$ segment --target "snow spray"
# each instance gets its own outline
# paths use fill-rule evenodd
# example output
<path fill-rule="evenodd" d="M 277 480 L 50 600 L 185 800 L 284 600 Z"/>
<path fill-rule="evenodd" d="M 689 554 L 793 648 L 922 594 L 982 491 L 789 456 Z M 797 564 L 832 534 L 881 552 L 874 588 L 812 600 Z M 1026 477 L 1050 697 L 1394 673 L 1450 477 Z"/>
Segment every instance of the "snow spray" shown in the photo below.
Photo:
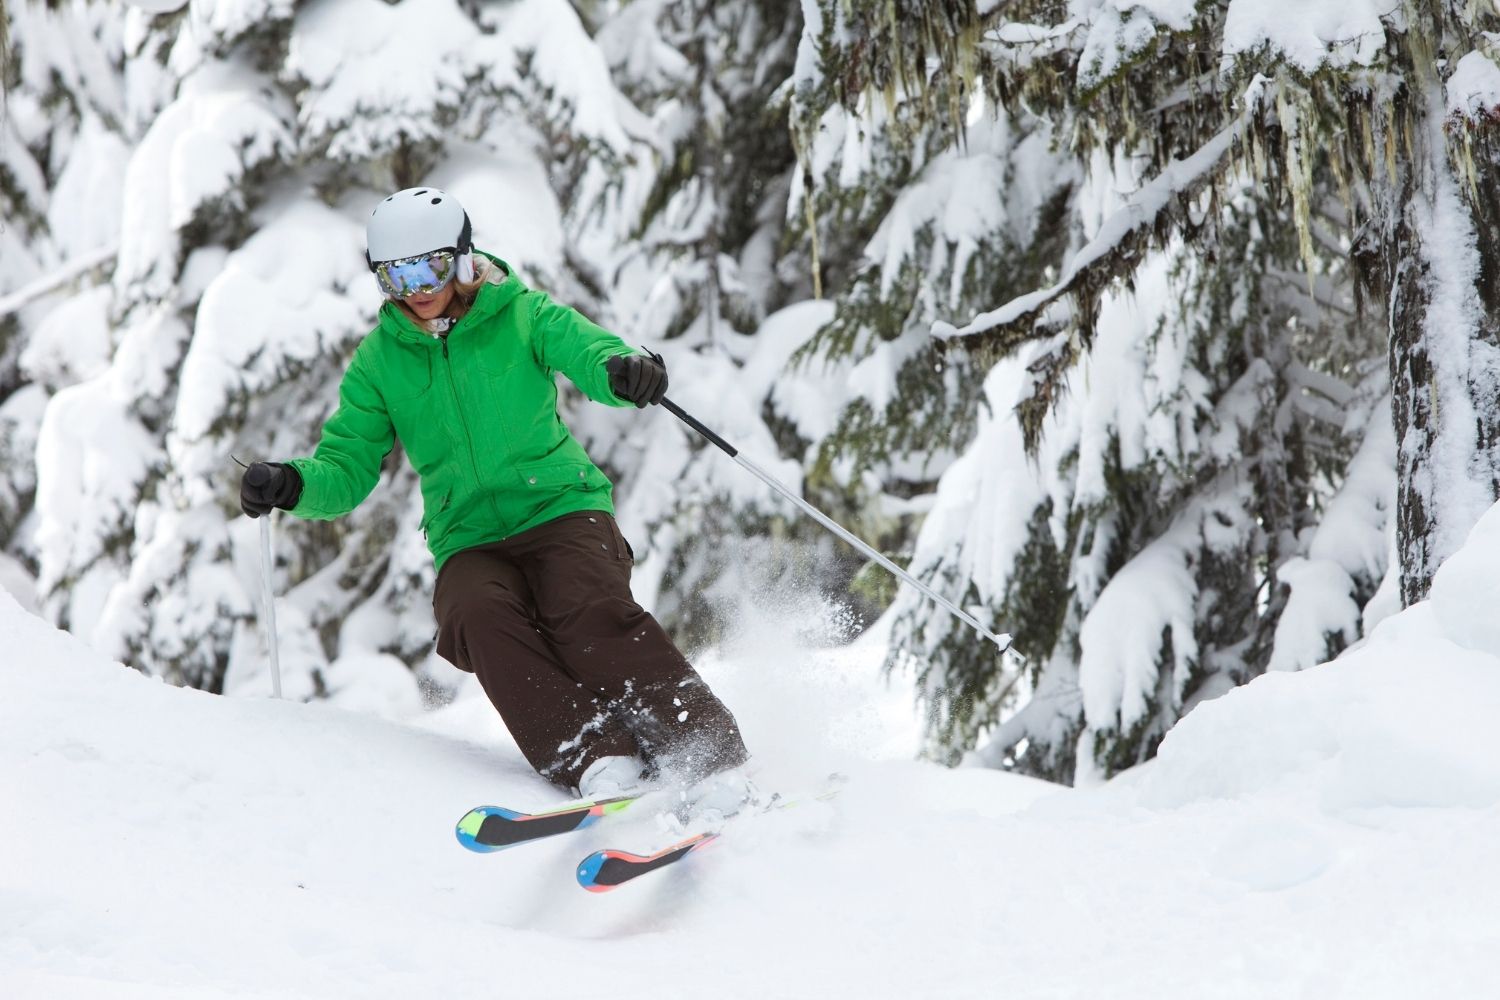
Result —
<path fill-rule="evenodd" d="M 667 398 L 663 397 L 660 404 L 776 492 L 796 505 L 815 520 L 840 538 L 945 609 L 983 636 L 996 644 L 1002 653 L 1009 648 L 1011 641 L 1010 633 L 994 634 L 971 615 L 964 611 L 890 560 L 742 455 L 730 444 Z"/>

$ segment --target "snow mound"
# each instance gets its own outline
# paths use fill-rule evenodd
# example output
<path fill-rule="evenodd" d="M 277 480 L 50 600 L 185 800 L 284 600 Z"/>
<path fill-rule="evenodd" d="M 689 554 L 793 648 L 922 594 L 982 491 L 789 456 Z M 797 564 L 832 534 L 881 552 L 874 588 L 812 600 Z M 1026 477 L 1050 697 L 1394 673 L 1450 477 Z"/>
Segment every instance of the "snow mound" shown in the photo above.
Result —
<path fill-rule="evenodd" d="M 1391 634 L 1335 662 L 1302 674 L 1269 673 L 1241 690 L 1199 706 L 1169 734 L 1141 788 L 1141 802 L 1155 807 L 1176 807 L 1211 799 L 1231 799 L 1267 794 L 1296 795 L 1323 811 L 1339 814 L 1385 808 L 1487 808 L 1500 802 L 1500 731 L 1493 726 L 1494 707 L 1500 704 L 1500 662 L 1437 636 L 1431 607 L 1409 610 Z"/>
<path fill-rule="evenodd" d="M 1500 702 L 1500 622 L 1494 612 L 1500 592 L 1500 505 L 1494 506 L 1472 530 L 1465 545 L 1442 566 L 1433 583 L 1431 598 L 1382 623 L 1365 644 L 1334 662 L 1300 674 L 1270 673 L 1222 698 L 1201 705 L 1170 733 L 1140 786 L 1141 802 L 1155 807 L 1176 807 L 1212 799 L 1232 799 L 1273 793 L 1295 795 L 1324 812 L 1341 815 L 1388 808 L 1493 809 L 1500 801 L 1500 731 L 1492 722 Z"/>

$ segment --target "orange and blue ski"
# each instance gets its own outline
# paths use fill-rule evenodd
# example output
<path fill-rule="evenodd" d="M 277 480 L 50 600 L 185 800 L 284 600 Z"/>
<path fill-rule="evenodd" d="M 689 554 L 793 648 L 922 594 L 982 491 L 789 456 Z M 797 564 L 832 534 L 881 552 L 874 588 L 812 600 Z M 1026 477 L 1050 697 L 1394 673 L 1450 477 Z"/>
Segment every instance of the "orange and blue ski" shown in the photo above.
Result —
<path fill-rule="evenodd" d="M 577 880 L 583 888 L 596 893 L 609 891 L 636 878 L 675 863 L 718 839 L 719 833 L 708 832 L 698 834 L 650 855 L 640 855 L 618 850 L 600 850 L 586 857 L 577 867 Z"/>
<path fill-rule="evenodd" d="M 806 803 L 827 801 L 837 795 L 844 776 L 832 775 L 833 788 L 806 799 L 785 799 L 774 793 L 763 803 L 730 817 L 717 829 L 696 834 L 653 854 L 641 855 L 619 850 L 607 849 L 594 852 L 580 862 L 576 870 L 576 879 L 583 888 L 596 893 L 607 892 L 641 876 L 679 862 L 698 850 L 719 839 L 724 828 L 747 817 L 792 808 Z"/>
<path fill-rule="evenodd" d="M 615 798 L 569 804 L 554 810 L 538 813 L 526 813 L 498 806 L 481 806 L 471 810 L 458 821 L 455 832 L 460 844 L 475 852 L 488 853 L 525 843 L 583 829 L 595 823 L 601 818 L 625 809 L 638 800 L 641 796 L 625 796 Z"/>

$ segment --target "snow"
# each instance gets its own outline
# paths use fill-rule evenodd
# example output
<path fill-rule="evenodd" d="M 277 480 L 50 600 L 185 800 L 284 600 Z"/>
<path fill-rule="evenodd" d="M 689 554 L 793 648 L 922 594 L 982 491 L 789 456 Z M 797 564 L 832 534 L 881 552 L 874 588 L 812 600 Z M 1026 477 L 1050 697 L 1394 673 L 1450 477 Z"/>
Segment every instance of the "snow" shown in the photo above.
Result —
<path fill-rule="evenodd" d="M 405 10 L 372 0 L 319 0 L 302 10 L 288 50 L 285 72 L 306 81 L 309 91 L 297 115 L 310 140 L 327 142 L 330 157 L 360 159 L 371 150 L 394 148 L 400 141 L 435 142 L 442 137 L 437 121 L 440 111 L 452 111 L 462 100 L 467 69 L 493 61 L 497 71 L 508 78 L 512 68 L 492 38 L 472 39 L 472 24 L 451 0 L 426 2 L 421 17 L 410 17 Z"/>
<path fill-rule="evenodd" d="M 476 35 L 474 23 L 453 0 L 424 0 L 418 17 L 403 4 L 392 5 L 372 0 L 317 0 L 301 10 L 286 62 L 286 72 L 306 81 L 310 92 L 302 101 L 298 116 L 312 143 L 327 142 L 328 156 L 357 163 L 377 151 L 394 150 L 403 142 L 442 143 L 447 137 L 443 117 L 456 114 L 475 94 L 522 90 L 522 62 L 540 86 L 534 100 L 554 116 L 566 109 L 572 131 L 621 151 L 630 143 L 619 123 L 619 103 L 604 58 L 588 39 L 572 7 L 563 0 L 528 0 L 484 10 L 483 25 L 490 30 Z"/>
<path fill-rule="evenodd" d="M 108 366 L 112 349 L 108 316 L 111 293 L 107 287 L 99 287 L 65 300 L 50 312 L 38 326 L 21 354 L 20 365 L 28 378 L 53 390 L 101 374 Z"/>
<path fill-rule="evenodd" d="M 1176 709 L 1192 663 L 1199 653 L 1193 629 L 1197 588 L 1192 571 L 1192 559 L 1204 518 L 1202 510 L 1189 509 L 1163 535 L 1149 543 L 1107 582 L 1081 628 L 1078 672 L 1085 716 L 1090 730 L 1113 729 L 1126 733 L 1146 715 L 1149 694 L 1158 684 L 1159 663 L 1168 657 L 1163 646 L 1170 642 L 1170 664 L 1161 670 L 1170 678 L 1170 704 Z"/>
<path fill-rule="evenodd" d="M 1460 58 L 1445 85 L 1449 114 L 1477 120 L 1494 114 L 1500 106 L 1500 68 L 1492 58 L 1479 51 L 1471 51 Z"/>
<path fill-rule="evenodd" d="M 514 146 L 452 155 L 432 178 L 432 183 L 457 197 L 474 221 L 474 245 L 521 269 L 550 273 L 563 266 L 565 239 L 560 222 L 561 210 L 544 169 L 536 157 Z"/>
<path fill-rule="evenodd" d="M 835 429 L 846 396 L 830 391 L 830 384 L 844 381 L 829 376 L 822 366 L 789 366 L 793 353 L 811 339 L 815 332 L 835 317 L 835 306 L 827 300 L 808 300 L 787 307 L 767 317 L 755 335 L 757 350 L 745 364 L 741 376 L 757 391 L 768 395 L 777 412 L 792 421 L 801 437 L 814 441 L 820 440 Z"/>
<path fill-rule="evenodd" d="M 1424 498 L 1427 516 L 1434 524 L 1428 539 L 1430 565 L 1437 565 L 1458 549 L 1466 534 L 1494 500 L 1494 488 L 1476 457 L 1486 448 L 1479 431 L 1484 396 L 1473 392 L 1472 386 L 1495 386 L 1500 379 L 1500 352 L 1481 338 L 1488 321 L 1474 290 L 1480 287 L 1484 266 L 1473 216 L 1455 173 L 1434 166 L 1429 196 L 1412 201 L 1413 224 L 1421 233 L 1421 257 L 1425 273 L 1424 286 L 1431 300 L 1422 318 L 1423 337 L 1434 363 L 1429 380 L 1432 411 L 1440 418 L 1431 441 L 1423 449 L 1418 428 L 1410 425 L 1399 443 L 1401 468 Z M 1433 106 L 1426 118 L 1427 150 L 1444 150 L 1441 94 L 1427 96 Z"/>
<path fill-rule="evenodd" d="M 1382 19 L 1399 16 L 1400 6 L 1385 0 L 1300 0 L 1296 4 L 1279 0 L 1232 0 L 1225 16 L 1221 50 L 1227 58 L 1250 54 L 1267 47 L 1300 69 L 1309 73 L 1324 67 L 1372 66 L 1386 48 L 1386 29 Z"/>
<path fill-rule="evenodd" d="M 128 5 L 152 14 L 161 14 L 170 13 L 180 9 L 187 4 L 189 0 L 124 0 Z"/>
<path fill-rule="evenodd" d="M 221 48 L 256 27 L 287 20 L 291 13 L 294 0 L 190 0 L 190 17 L 192 30 L 198 41 Z M 153 3 L 171 4 L 176 0 L 148 0 Z"/>
<path fill-rule="evenodd" d="M 1116 249 L 1130 236 L 1152 225 L 1171 200 L 1201 182 L 1230 151 L 1247 124 L 1260 99 L 1265 81 L 1257 79 L 1241 98 L 1241 113 L 1232 123 L 1187 158 L 1172 161 L 1130 196 L 1126 202 L 1100 225 L 1089 240 L 1069 261 L 1055 285 L 1020 296 L 997 308 L 981 314 L 959 329 L 943 321 L 933 324 L 933 334 L 939 338 L 960 337 L 1016 323 L 1025 316 L 1036 314 L 1061 297 L 1082 273 Z"/>
<path fill-rule="evenodd" d="M 80 254 L 98 247 L 116 245 L 120 239 L 121 192 L 118 180 L 124 175 L 130 152 L 117 134 L 104 127 L 94 115 L 86 115 L 61 173 L 57 179 L 48 208 L 48 227 L 70 254 Z"/>
<path fill-rule="evenodd" d="M 484 801 L 540 809 L 563 799 L 530 774 L 472 686 L 452 706 L 399 721 L 329 706 L 177 689 L 108 662 L 0 594 L 0 774 L 9 807 L 1 815 L 0 991 L 19 998 L 430 996 L 532 988 L 607 971 L 611 997 L 642 998 L 706 991 L 717 997 L 1071 996 L 1328 997 L 1482 996 L 1500 970 L 1494 893 L 1500 885 L 1500 733 L 1489 722 L 1500 697 L 1500 639 L 1462 630 L 1500 596 L 1500 511 L 1492 511 L 1442 573 L 1433 599 L 1387 621 L 1361 651 L 1298 674 L 1270 674 L 1196 709 L 1169 734 L 1156 760 L 1096 789 L 1069 791 L 993 771 L 910 762 L 909 693 L 874 684 L 879 642 L 832 651 L 797 650 L 773 632 L 699 662 L 759 748 L 760 782 L 791 794 L 816 790 L 829 769 L 849 776 L 837 797 L 741 822 L 713 851 L 604 897 L 575 887 L 571 864 L 600 845 L 647 850 L 673 837 L 663 821 L 628 814 L 586 833 L 489 857 L 466 853 L 453 841 L 451 822 Z"/>
<path fill-rule="evenodd" d="M 617 93 L 604 54 L 592 43 L 572 4 L 563 0 L 522 0 L 498 10 L 487 7 L 481 21 L 500 30 L 517 53 L 524 53 L 530 72 L 541 82 L 548 114 L 559 117 L 565 111 L 569 128 L 579 135 L 593 139 L 621 153 L 631 145 L 620 120 L 634 121 L 633 110 Z"/>
<path fill-rule="evenodd" d="M 1500 671 L 1498 515 L 1472 455 L 1479 418 L 1464 389 L 1496 384 L 1497 358 L 1475 339 L 1478 250 L 1459 187 L 1448 175 L 1412 217 L 1422 230 L 1443 430 L 1424 489 L 1442 526 L 1432 601 L 1401 613 L 1391 536 L 1397 447 L 1385 404 L 1333 396 L 1298 403 L 1375 427 L 1319 503 L 1315 525 L 1276 551 L 1302 553 L 1275 569 L 1290 588 L 1266 676 L 1228 693 L 1238 651 L 1196 648 L 1193 628 L 1220 595 L 1198 590 L 1193 560 L 1232 551 L 1255 527 L 1225 474 L 1150 539 L 1112 510 L 1107 472 L 1173 474 L 1201 455 L 1233 461 L 1273 374 L 1268 358 L 1221 394 L 1195 373 L 1182 317 L 1193 264 L 1170 239 L 1099 303 L 1097 331 L 1031 458 L 1012 410 L 1033 386 L 1026 364 L 1061 344 L 1031 344 L 989 372 L 974 445 L 941 471 L 938 492 L 892 503 L 873 474 L 859 521 L 925 513 L 911 567 L 983 616 L 1012 599 L 1026 544 L 1086 524 L 1067 570 L 1070 639 L 1021 681 L 1032 701 L 985 734 L 974 762 L 1076 738 L 1086 784 L 1098 731 L 1175 721 L 1157 759 L 1096 788 L 1065 790 L 978 768 L 947 770 L 913 760 L 921 740 L 908 684 L 881 679 L 891 616 L 846 649 L 850 612 L 802 591 L 758 595 L 730 645 L 694 657 L 743 722 L 764 785 L 797 797 L 838 769 L 851 779 L 837 799 L 746 822 L 716 850 L 632 889 L 596 899 L 571 885 L 571 863 L 593 846 L 656 847 L 671 834 L 648 815 L 492 859 L 459 851 L 449 824 L 477 801 L 545 808 L 562 798 L 527 769 L 473 680 L 429 654 L 431 572 L 411 470 L 396 462 L 361 512 L 333 530 L 290 523 L 276 547 L 286 702 L 268 701 L 255 525 L 234 515 L 232 454 L 272 458 L 304 449 L 375 298 L 360 256 L 363 215 L 398 169 L 460 194 L 480 239 L 534 282 L 670 357 L 674 397 L 795 489 L 852 398 L 885 408 L 932 315 L 978 316 L 961 334 L 1055 312 L 1090 270 L 1230 160 L 1264 79 L 1216 139 L 1153 176 L 1139 177 L 1130 150 L 1077 166 L 1066 133 L 975 109 L 962 149 L 930 148 L 893 182 L 889 110 L 879 98 L 824 113 L 795 173 L 768 179 L 757 238 L 735 255 L 671 249 L 724 221 L 710 184 L 678 192 L 644 234 L 638 216 L 680 138 L 741 113 L 745 80 L 695 78 L 703 24 L 666 24 L 683 4 L 330 0 L 27 1 L 11 4 L 13 61 L 0 149 L 20 225 L 0 226 L 0 311 L 18 330 L 4 359 L 23 384 L 0 403 L 1 588 L 0 755 L 0 997 L 415 996 L 557 991 L 560 983 L 607 973 L 611 996 L 1484 996 L 1495 983 Z M 1150 54 L 1165 34 L 1223 18 L 1221 55 L 1305 71 L 1375 66 L 1404 14 L 1376 0 L 1070 0 L 1058 25 L 1006 25 L 995 35 L 1037 61 L 1077 45 L 1083 86 Z M 644 557 L 635 578 L 642 602 L 687 600 L 700 576 L 682 563 L 708 506 L 755 518 L 790 508 L 664 412 L 591 409 L 567 416 L 620 481 L 621 519 Z M 921 273 L 915 329 L 834 365 L 787 371 L 787 361 L 849 301 L 796 301 L 799 257 L 781 251 L 780 200 L 799 224 L 811 184 L 890 198 L 857 262 L 887 291 Z M 1068 183 L 1070 257 L 1029 297 L 1002 283 L 964 299 L 962 276 L 1002 239 L 1029 240 L 1040 204 Z M 1434 114 L 1481 120 L 1500 104 L 1500 71 L 1489 56 L 1458 49 Z M 791 103 L 821 83 L 820 34 L 848 43 L 847 5 L 804 0 Z M 713 264 L 753 337 L 710 317 L 680 329 Z M 127 657 L 147 675 L 223 681 L 226 698 L 171 687 L 100 658 Z M 917 624 L 908 653 L 943 639 L 903 587 L 894 612 Z M 789 547 L 781 536 L 724 541 L 738 552 Z M 1335 664 L 1317 665 L 1333 632 L 1356 646 Z M 704 56 L 740 70 L 728 34 Z M 899 456 L 880 469 L 894 479 L 925 456 Z M 740 590 L 739 564 L 705 586 Z M 788 426 L 815 452 L 786 454 Z"/>
<path fill-rule="evenodd" d="M 40 587 L 45 592 L 94 563 L 133 519 L 142 484 L 153 465 L 161 460 L 160 452 L 145 429 L 130 412 L 106 374 L 60 390 L 49 402 L 40 428 L 37 450 L 37 545 L 41 555 Z"/>
<path fill-rule="evenodd" d="M 253 78 L 239 79 L 233 71 L 220 67 L 184 82 L 182 93 L 158 116 L 131 155 L 123 183 L 133 196 L 125 200 L 121 217 L 122 241 L 114 280 L 116 289 L 130 297 L 163 298 L 171 292 L 179 244 L 179 232 L 208 201 L 236 197 L 235 189 L 245 172 L 285 150 L 290 141 L 286 125 L 266 98 L 256 90 Z"/>
<path fill-rule="evenodd" d="M 1344 486 L 1327 502 L 1325 514 L 1312 536 L 1306 557 L 1295 557 L 1279 567 L 1280 580 L 1290 586 L 1290 594 L 1276 628 L 1274 645 L 1268 670 L 1292 670 L 1314 665 L 1325 655 L 1327 633 L 1339 633 L 1349 643 L 1368 630 L 1363 624 L 1365 611 L 1354 602 L 1355 579 L 1379 580 L 1386 575 L 1389 547 L 1394 535 L 1390 522 L 1395 505 L 1395 440 L 1390 418 L 1390 400 L 1386 396 L 1368 415 L 1369 431 L 1348 467 Z"/>
<path fill-rule="evenodd" d="M 886 296 L 900 279 L 903 264 L 915 256 L 917 233 L 931 226 L 941 245 L 954 245 L 953 284 L 948 298 L 955 301 L 967 258 L 993 231 L 1008 227 L 1008 187 L 992 182 L 1007 175 L 1006 159 L 1015 143 L 1005 116 L 986 117 L 969 129 L 964 150 L 947 149 L 927 165 L 919 178 L 900 192 L 865 251 L 866 258 L 881 263 L 881 295 Z M 1010 225 L 1018 232 L 1026 227 L 1035 206 L 1021 202 L 1020 213 L 1023 217 Z"/>
<path fill-rule="evenodd" d="M 1108 79 L 1129 62 L 1143 55 L 1157 38 L 1157 24 L 1147 11 L 1135 6 L 1126 13 L 1113 4 L 1104 4 L 1090 24 L 1079 59 L 1078 84 L 1084 88 L 1095 86 Z"/>
<path fill-rule="evenodd" d="M 1326 67 L 1372 66 L 1386 49 L 1386 22 L 1393 21 L 1400 27 L 1400 6 L 1384 0 L 1230 0 L 1224 15 L 1220 53 L 1228 60 L 1268 51 L 1306 73 Z M 1015 25 L 1003 38 L 1008 41 L 1032 41 L 1083 21 L 1087 27 L 1080 52 L 1078 82 L 1085 89 L 1100 84 L 1135 59 L 1146 57 L 1161 33 L 1190 31 L 1199 5 L 1191 0 L 1072 0 L 1068 7 L 1070 20 L 1054 30 Z"/>
<path fill-rule="evenodd" d="M 1495 553 L 1500 549 L 1500 509 L 1492 507 L 1472 529 L 1464 546 L 1440 567 L 1432 583 L 1432 603 L 1437 617 L 1444 629 L 1459 646 L 1500 657 L 1500 624 L 1485 603 L 1492 595 L 1491 578 L 1494 574 Z"/>
<path fill-rule="evenodd" d="M 987 376 L 984 387 L 986 404 L 977 425 L 976 444 L 946 470 L 922 528 L 909 570 L 921 577 L 956 548 L 962 553 L 959 578 L 973 581 L 984 600 L 1003 598 L 1009 583 L 1009 574 L 1026 541 L 1026 523 L 1044 496 L 1044 487 L 1034 476 L 1013 474 L 1027 463 L 1020 427 L 1009 415 L 1026 390 L 1030 351 L 1024 349 L 1017 358 L 997 365 Z M 919 605 L 923 599 L 911 588 L 901 588 L 893 611 L 903 611 Z M 948 593 L 949 598 L 960 598 L 961 594 Z"/>

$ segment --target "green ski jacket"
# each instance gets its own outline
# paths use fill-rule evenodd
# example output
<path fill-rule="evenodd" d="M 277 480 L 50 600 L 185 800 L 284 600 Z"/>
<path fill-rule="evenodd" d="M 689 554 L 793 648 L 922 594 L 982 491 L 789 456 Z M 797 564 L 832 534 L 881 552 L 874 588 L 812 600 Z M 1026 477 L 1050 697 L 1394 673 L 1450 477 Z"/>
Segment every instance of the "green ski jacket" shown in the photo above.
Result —
<path fill-rule="evenodd" d="M 303 491 L 292 515 L 314 519 L 332 519 L 349 513 L 370 494 L 378 480 L 381 463 L 399 439 L 419 476 L 424 505 L 422 527 L 438 570 L 455 552 L 508 537 L 580 509 L 613 512 L 612 485 L 558 417 L 554 372 L 562 372 L 591 399 L 611 406 L 630 406 L 612 393 L 604 363 L 610 356 L 638 354 L 630 345 L 543 293 L 528 289 L 501 260 L 491 258 L 505 273 L 501 282 L 485 281 L 468 312 L 442 338 L 417 327 L 393 302 L 382 306 L 376 328 L 361 341 L 340 384 L 338 407 L 325 424 L 313 457 L 289 460 L 303 478 Z"/>

